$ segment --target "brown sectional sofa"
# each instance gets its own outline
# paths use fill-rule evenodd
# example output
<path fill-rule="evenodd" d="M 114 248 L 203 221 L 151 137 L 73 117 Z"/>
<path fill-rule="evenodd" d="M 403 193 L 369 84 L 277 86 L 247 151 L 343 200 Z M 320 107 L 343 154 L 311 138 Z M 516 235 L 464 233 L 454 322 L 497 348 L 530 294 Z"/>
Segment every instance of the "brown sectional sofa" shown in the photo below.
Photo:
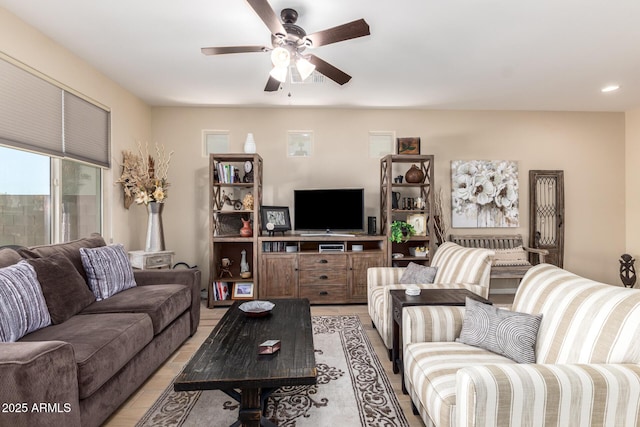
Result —
<path fill-rule="evenodd" d="M 99 301 L 94 301 L 67 319 L 27 334 L 16 342 L 0 343 L 0 402 L 5 406 L 0 409 L 0 424 L 15 426 L 99 426 L 190 336 L 197 330 L 200 313 L 200 271 L 193 270 L 134 270 L 136 286 Z M 43 258 L 62 253 L 86 280 L 79 249 L 83 247 L 98 247 L 106 245 L 101 236 L 93 235 L 88 238 L 66 243 L 21 249 L 17 252 L 11 249 L 0 249 L 0 267 L 12 265 L 24 258 Z M 48 307 L 53 298 L 50 291 L 44 294 Z M 59 283 L 60 292 L 64 297 L 65 283 Z M 65 296 L 70 305 L 74 296 Z"/>

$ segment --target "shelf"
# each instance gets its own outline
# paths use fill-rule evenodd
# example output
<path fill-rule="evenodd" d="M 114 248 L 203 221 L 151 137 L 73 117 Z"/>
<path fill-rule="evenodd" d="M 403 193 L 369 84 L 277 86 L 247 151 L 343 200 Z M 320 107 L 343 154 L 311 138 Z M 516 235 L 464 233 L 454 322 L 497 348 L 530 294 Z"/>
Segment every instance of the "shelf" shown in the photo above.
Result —
<path fill-rule="evenodd" d="M 233 187 L 248 188 L 252 188 L 254 184 L 255 183 L 243 183 L 245 182 L 239 183 L 225 183 L 217 182 L 217 181 L 213 183 L 213 185 L 223 187 Z"/>
<path fill-rule="evenodd" d="M 387 244 L 387 265 L 398 263 L 406 264 L 411 261 L 429 264 L 429 257 L 411 257 L 408 252 L 409 246 L 428 246 L 430 253 L 435 253 L 435 234 L 433 216 L 435 182 L 434 177 L 434 155 L 387 155 L 380 160 L 380 185 L 381 197 L 380 201 L 381 231 L 389 235 L 392 223 L 397 220 L 407 221 L 407 216 L 416 214 L 426 216 L 427 235 L 423 236 L 412 236 L 407 242 Z M 405 176 L 406 170 L 410 164 L 416 165 L 424 174 L 424 178 L 421 183 L 393 182 L 399 176 Z M 401 207 L 413 199 L 421 199 L 425 204 L 424 209 L 403 209 L 393 208 L 393 206 Z M 404 258 L 392 258 L 392 253 L 404 253 Z M 397 199 L 398 194 L 403 198 Z"/>
<path fill-rule="evenodd" d="M 221 210 L 215 209 L 211 211 L 215 214 L 221 214 L 225 215 L 230 214 L 252 214 L 255 212 L 252 210 Z"/>
<path fill-rule="evenodd" d="M 262 199 L 263 159 L 257 154 L 236 153 L 218 154 L 209 155 L 209 250 L 208 307 L 230 306 L 235 300 L 214 301 L 212 294 L 212 284 L 218 282 L 225 282 L 230 284 L 229 292 L 233 292 L 231 284 L 241 282 L 253 283 L 254 295 L 258 295 L 259 289 L 258 240 L 261 225 L 260 214 Z M 234 202 L 238 200 L 242 202 L 247 193 L 252 193 L 254 200 L 253 209 L 249 210 L 238 204 L 239 209 L 233 209 L 233 205 L 224 204 L 224 200 L 228 197 Z M 247 279 L 240 277 L 241 252 L 246 250 L 246 261 L 253 276 Z M 247 160 L 253 164 L 253 173 L 252 182 L 243 182 L 244 176 L 244 164 Z M 225 275 L 221 278 L 221 262 L 222 258 L 229 258 L 232 262 L 230 269 L 232 277 Z M 240 235 L 240 230 L 247 218 L 251 218 L 252 237 L 245 237 Z M 237 174 L 240 179 L 233 182 L 221 182 L 231 180 L 230 177 Z"/>

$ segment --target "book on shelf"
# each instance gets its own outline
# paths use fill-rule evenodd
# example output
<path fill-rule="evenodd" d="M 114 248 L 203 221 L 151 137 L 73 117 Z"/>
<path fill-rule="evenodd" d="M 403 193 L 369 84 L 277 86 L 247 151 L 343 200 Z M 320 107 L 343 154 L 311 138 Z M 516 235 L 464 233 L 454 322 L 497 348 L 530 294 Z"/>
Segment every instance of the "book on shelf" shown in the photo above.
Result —
<path fill-rule="evenodd" d="M 220 162 L 216 163 L 217 178 L 217 183 L 221 183 L 225 184 L 230 183 L 238 183 L 242 182 L 239 177 L 240 168 L 230 164 L 224 164 Z"/>

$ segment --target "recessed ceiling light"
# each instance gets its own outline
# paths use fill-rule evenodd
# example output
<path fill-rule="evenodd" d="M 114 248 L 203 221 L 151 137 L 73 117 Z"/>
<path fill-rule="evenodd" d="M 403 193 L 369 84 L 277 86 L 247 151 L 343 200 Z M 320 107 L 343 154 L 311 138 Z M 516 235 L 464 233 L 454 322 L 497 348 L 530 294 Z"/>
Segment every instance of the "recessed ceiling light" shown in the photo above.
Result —
<path fill-rule="evenodd" d="M 608 85 L 602 88 L 601 91 L 601 92 L 606 93 L 615 91 L 619 89 L 620 87 L 620 86 L 616 84 L 611 84 L 613 85 Z"/>

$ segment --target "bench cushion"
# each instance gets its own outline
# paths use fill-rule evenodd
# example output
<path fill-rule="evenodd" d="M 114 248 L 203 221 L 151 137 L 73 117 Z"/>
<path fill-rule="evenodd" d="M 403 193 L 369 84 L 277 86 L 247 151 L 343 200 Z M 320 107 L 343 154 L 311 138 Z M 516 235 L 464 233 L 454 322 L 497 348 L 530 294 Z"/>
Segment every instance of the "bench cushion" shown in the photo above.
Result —
<path fill-rule="evenodd" d="M 526 252 L 522 246 L 517 246 L 519 247 L 504 249 L 495 249 L 495 255 L 493 261 L 493 266 L 516 266 L 531 265 L 528 260 Z"/>
<path fill-rule="evenodd" d="M 47 327 L 25 336 L 20 341 L 48 341 L 55 340 L 67 342 L 72 345 L 78 369 L 79 397 L 83 399 L 90 396 L 111 378 L 151 341 L 153 337 L 153 331 L 151 320 L 148 315 L 139 313 L 120 313 L 112 314 L 78 315 L 72 317 L 64 323 Z"/>
<path fill-rule="evenodd" d="M 83 310 L 80 314 L 115 313 L 146 313 L 151 319 L 155 336 L 188 309 L 191 305 L 191 291 L 187 286 L 176 284 L 162 285 L 149 285 L 130 288 L 104 300 L 95 302 Z"/>

